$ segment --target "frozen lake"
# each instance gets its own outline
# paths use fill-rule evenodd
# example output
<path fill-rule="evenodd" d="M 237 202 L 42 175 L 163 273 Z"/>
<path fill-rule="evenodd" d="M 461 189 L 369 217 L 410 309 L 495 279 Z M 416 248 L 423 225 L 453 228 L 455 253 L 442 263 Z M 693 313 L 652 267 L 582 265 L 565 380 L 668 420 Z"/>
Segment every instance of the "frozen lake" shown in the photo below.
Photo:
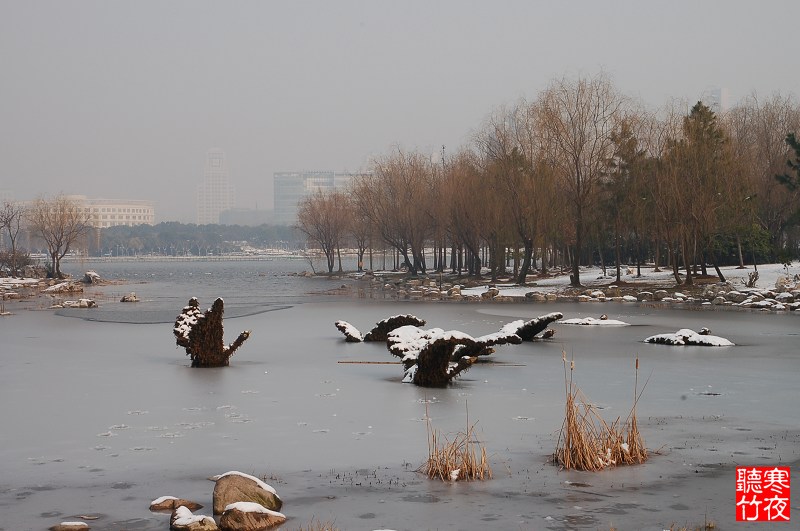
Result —
<path fill-rule="evenodd" d="M 237 470 L 265 478 L 283 498 L 288 530 L 308 525 L 312 521 L 333 521 L 339 529 L 649 529 L 664 529 L 673 524 L 698 526 L 706 516 L 723 529 L 735 526 L 735 489 L 735 466 L 791 466 L 796 485 L 800 457 L 799 316 L 750 312 L 663 310 L 623 304 L 480 304 L 397 302 L 307 295 L 337 286 L 341 281 L 306 279 L 288 274 L 307 268 L 307 262 L 276 262 L 142 264 L 84 264 L 107 278 L 127 278 L 132 284 L 96 288 L 107 295 L 97 310 L 23 311 L 0 321 L 0 530 L 41 529 L 82 514 L 98 515 L 91 529 L 168 529 L 168 515 L 148 512 L 150 500 L 169 494 L 204 503 L 202 514 L 211 514 L 211 475 Z M 402 367 L 389 364 L 343 364 L 338 361 L 395 361 L 383 344 L 347 344 L 332 323 L 341 318 L 366 331 L 378 320 L 399 313 L 414 313 L 433 327 L 461 330 L 476 336 L 498 330 L 504 323 L 556 311 L 567 318 L 606 315 L 633 325 L 608 328 L 554 325 L 557 335 L 550 341 L 498 347 L 491 363 L 478 364 L 448 389 L 424 389 L 401 383 Z M 635 356 L 640 356 L 640 383 L 650 377 L 638 406 L 639 426 L 648 448 L 660 451 L 643 465 L 590 473 L 561 471 L 549 462 L 564 414 L 563 349 L 576 360 L 575 381 L 609 421 L 626 416 L 632 404 Z M 193 369 L 172 336 L 172 320 L 193 294 L 208 308 L 216 295 L 226 300 L 226 341 L 248 328 L 253 334 L 224 369 Z M 444 484 L 414 472 L 427 457 L 426 404 L 435 429 L 446 435 L 465 429 L 468 415 L 490 456 L 494 479 L 483 482 Z M 704 326 L 737 344 L 733 348 L 673 347 L 640 343 L 648 335 Z M 116 294 L 135 291 L 144 301 L 133 305 L 115 302 Z M 795 493 L 792 508 L 800 511 Z"/>

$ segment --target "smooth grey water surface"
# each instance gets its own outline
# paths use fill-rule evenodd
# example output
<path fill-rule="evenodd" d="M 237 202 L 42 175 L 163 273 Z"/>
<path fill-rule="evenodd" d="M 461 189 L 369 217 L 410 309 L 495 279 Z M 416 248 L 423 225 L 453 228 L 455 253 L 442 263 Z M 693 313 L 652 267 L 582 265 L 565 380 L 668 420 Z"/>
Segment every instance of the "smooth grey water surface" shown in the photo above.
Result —
<path fill-rule="evenodd" d="M 800 458 L 800 393 L 798 387 L 800 316 L 744 312 L 662 310 L 624 304 L 513 304 L 400 302 L 318 295 L 344 281 L 300 278 L 279 261 L 258 263 L 107 264 L 92 265 L 104 278 L 126 278 L 140 283 L 97 288 L 143 294 L 143 302 L 125 305 L 109 297 L 92 313 L 26 310 L 0 320 L 0 530 L 39 529 L 86 514 L 97 515 L 91 529 L 168 529 L 168 515 L 149 513 L 149 501 L 166 494 L 203 502 L 202 514 L 211 514 L 212 475 L 237 470 L 266 478 L 284 500 L 285 530 L 306 526 L 312 521 L 333 521 L 338 529 L 665 529 L 673 523 L 696 526 L 707 516 L 721 528 L 749 528 L 734 522 L 735 465 L 791 465 L 795 482 Z M 604 328 L 557 325 L 554 340 L 498 348 L 490 363 L 478 364 L 447 389 L 424 389 L 402 383 L 400 365 L 344 363 L 338 361 L 394 361 L 383 344 L 347 344 L 332 323 L 341 318 L 366 331 L 380 318 L 411 312 L 434 326 L 478 335 L 494 331 L 512 320 L 532 317 L 557 310 L 569 317 L 607 315 L 633 326 Z M 590 473 L 562 471 L 547 461 L 554 449 L 564 410 L 563 350 L 576 360 L 575 381 L 609 421 L 627 415 L 633 401 L 635 356 L 640 358 L 639 384 L 648 381 L 637 407 L 640 429 L 648 447 L 660 452 L 643 465 Z M 193 369 L 172 336 L 172 320 L 192 294 L 206 307 L 217 295 L 226 299 L 226 340 L 247 328 L 254 333 L 224 369 Z M 494 478 L 484 482 L 445 484 L 415 473 L 427 455 L 426 414 L 440 433 L 453 435 L 471 423 L 490 455 Z M 640 343 L 651 334 L 703 326 L 738 345 L 724 348 L 673 347 Z"/>

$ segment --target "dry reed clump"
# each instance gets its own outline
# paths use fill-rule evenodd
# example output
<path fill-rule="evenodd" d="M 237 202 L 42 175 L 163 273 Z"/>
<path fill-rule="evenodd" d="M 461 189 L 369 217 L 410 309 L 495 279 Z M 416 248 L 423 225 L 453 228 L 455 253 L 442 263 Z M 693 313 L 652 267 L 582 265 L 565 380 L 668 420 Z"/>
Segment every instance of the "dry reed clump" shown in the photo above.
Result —
<path fill-rule="evenodd" d="M 305 527 L 296 528 L 296 531 L 339 531 L 339 529 L 335 526 L 333 522 L 323 522 L 319 521 L 312 517 L 312 519 L 309 525 Z"/>
<path fill-rule="evenodd" d="M 611 466 L 644 463 L 649 456 L 638 428 L 636 406 L 641 393 L 638 389 L 638 379 L 639 361 L 637 356 L 636 363 L 636 378 L 633 407 L 624 423 L 620 424 L 620 417 L 609 425 L 573 382 L 574 360 L 569 361 L 569 375 L 567 375 L 567 364 L 566 353 L 562 353 L 565 370 L 565 389 L 566 401 L 565 418 L 560 432 L 556 450 L 553 460 L 566 469 L 574 469 L 590 471 L 599 471 Z"/>
<path fill-rule="evenodd" d="M 475 424 L 470 425 L 468 419 L 466 432 L 458 432 L 452 441 L 445 438 L 441 438 L 437 431 L 433 429 L 428 414 L 428 408 L 426 403 L 426 417 L 428 440 L 428 459 L 418 470 L 432 479 L 438 478 L 443 481 L 474 480 L 484 480 L 492 478 L 492 472 L 488 461 L 485 447 L 474 439 L 474 432 Z"/>

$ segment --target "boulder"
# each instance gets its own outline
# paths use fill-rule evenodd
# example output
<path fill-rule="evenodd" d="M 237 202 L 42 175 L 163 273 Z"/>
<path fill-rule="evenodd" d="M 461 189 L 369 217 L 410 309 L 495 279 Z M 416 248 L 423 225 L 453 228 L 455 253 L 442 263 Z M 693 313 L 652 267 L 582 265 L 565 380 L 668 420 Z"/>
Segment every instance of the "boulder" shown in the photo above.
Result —
<path fill-rule="evenodd" d="M 535 302 L 543 302 L 547 300 L 546 296 L 544 294 L 537 292 L 529 292 L 525 294 L 525 298 L 529 300 L 531 300 Z"/>
<path fill-rule="evenodd" d="M 653 294 L 654 300 L 659 301 L 663 299 L 668 296 L 668 292 L 665 290 L 655 290 Z"/>
<path fill-rule="evenodd" d="M 220 519 L 220 529 L 223 531 L 259 531 L 268 529 L 282 524 L 286 521 L 286 517 L 281 513 L 276 511 L 272 511 L 256 503 L 246 502 L 238 502 L 226 506 L 224 511 Z"/>
<path fill-rule="evenodd" d="M 204 506 L 192 501 L 171 496 L 163 496 L 152 501 L 149 507 L 150 511 L 174 511 L 182 506 L 192 511 L 200 509 Z"/>
<path fill-rule="evenodd" d="M 644 291 L 637 294 L 637 300 L 642 301 L 652 301 L 654 297 L 652 292 Z"/>
<path fill-rule="evenodd" d="M 782 303 L 789 303 L 793 302 L 795 297 L 789 292 L 781 292 L 776 295 L 775 298 L 776 301 Z"/>
<path fill-rule="evenodd" d="M 135 293 L 136 292 L 132 292 L 128 294 L 123 296 L 120 300 L 120 302 L 139 302 L 139 300 Z"/>
<path fill-rule="evenodd" d="M 731 291 L 725 294 L 725 298 L 729 301 L 736 303 L 740 303 L 747 299 L 747 295 L 741 292 L 737 291 Z"/>
<path fill-rule="evenodd" d="M 639 299 L 637 297 L 630 295 L 626 295 L 622 297 L 622 301 L 625 302 L 638 302 Z"/>
<path fill-rule="evenodd" d="M 712 305 L 722 305 L 726 303 L 727 301 L 725 297 L 721 296 L 716 296 L 711 302 Z"/>
<path fill-rule="evenodd" d="M 170 520 L 170 529 L 173 531 L 216 531 L 219 529 L 212 517 L 203 515 L 195 515 L 186 507 L 180 505 L 172 514 Z"/>
<path fill-rule="evenodd" d="M 228 505 L 238 502 L 251 502 L 259 504 L 272 511 L 279 511 L 282 505 L 282 501 L 273 488 L 256 477 L 238 472 L 232 471 L 212 478 L 216 482 L 213 493 L 213 514 L 222 514 Z"/>
<path fill-rule="evenodd" d="M 85 272 L 82 282 L 86 284 L 96 284 L 100 282 L 101 278 L 99 274 L 92 270 Z"/>
<path fill-rule="evenodd" d="M 66 300 L 62 302 L 62 307 L 69 308 L 90 308 L 97 307 L 95 300 L 82 298 L 76 301 L 70 300 Z"/>
<path fill-rule="evenodd" d="M 495 297 L 499 294 L 499 290 L 495 287 L 491 287 L 481 294 L 482 299 L 491 299 Z"/>

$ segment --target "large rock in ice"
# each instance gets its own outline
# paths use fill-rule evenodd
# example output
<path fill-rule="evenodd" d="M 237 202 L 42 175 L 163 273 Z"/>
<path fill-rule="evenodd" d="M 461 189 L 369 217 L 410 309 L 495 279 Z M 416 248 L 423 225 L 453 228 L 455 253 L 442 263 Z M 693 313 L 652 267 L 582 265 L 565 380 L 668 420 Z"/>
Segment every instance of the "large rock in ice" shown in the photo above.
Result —
<path fill-rule="evenodd" d="M 239 472 L 233 471 L 212 478 L 215 482 L 213 494 L 213 514 L 222 514 L 229 505 L 238 502 L 251 502 L 259 504 L 272 511 L 279 511 L 282 505 L 282 501 L 273 487 L 253 476 Z"/>
<path fill-rule="evenodd" d="M 262 531 L 283 524 L 286 520 L 286 516 L 279 512 L 270 510 L 257 503 L 247 502 L 238 502 L 228 505 L 225 509 L 220 519 L 220 529 L 223 531 Z"/>

